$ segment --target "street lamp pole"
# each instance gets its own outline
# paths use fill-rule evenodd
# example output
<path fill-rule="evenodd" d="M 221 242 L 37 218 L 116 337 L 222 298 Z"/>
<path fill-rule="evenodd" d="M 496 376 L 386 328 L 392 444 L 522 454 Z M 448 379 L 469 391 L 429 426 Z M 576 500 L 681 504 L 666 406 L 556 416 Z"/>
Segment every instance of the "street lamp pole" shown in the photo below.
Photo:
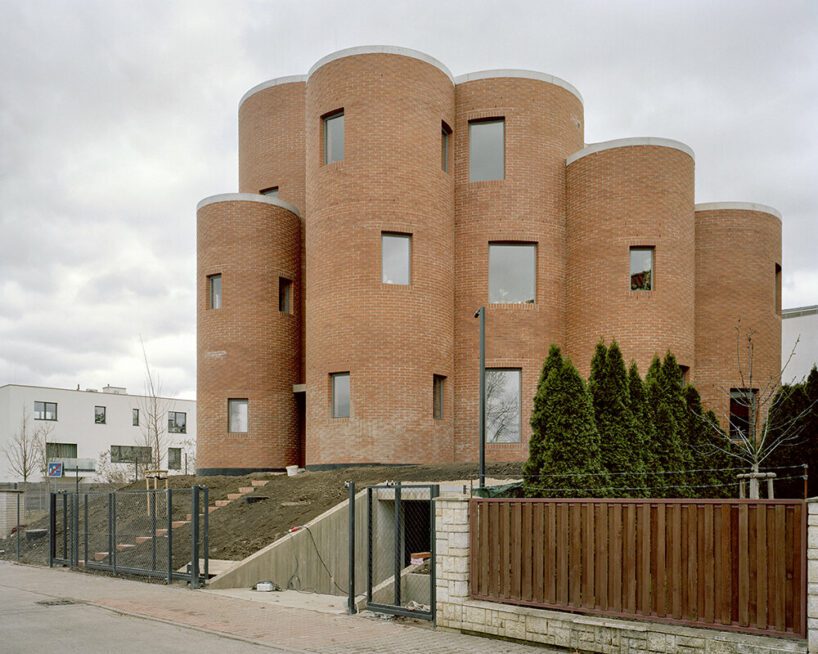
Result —
<path fill-rule="evenodd" d="M 481 490 L 485 488 L 485 418 L 486 414 L 485 407 L 485 307 L 480 307 L 474 315 L 475 318 L 479 318 L 479 426 L 479 487 Z"/>

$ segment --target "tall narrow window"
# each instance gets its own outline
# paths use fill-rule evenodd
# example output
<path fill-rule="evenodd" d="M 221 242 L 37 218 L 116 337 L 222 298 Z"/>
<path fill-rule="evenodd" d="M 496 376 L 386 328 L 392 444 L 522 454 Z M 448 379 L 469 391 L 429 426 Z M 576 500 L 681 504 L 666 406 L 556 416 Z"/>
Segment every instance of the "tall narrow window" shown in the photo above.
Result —
<path fill-rule="evenodd" d="M 168 466 L 168 470 L 180 470 L 181 468 L 182 453 L 180 448 L 169 447 L 167 456 Z"/>
<path fill-rule="evenodd" d="M 655 289 L 655 283 L 653 271 L 654 265 L 654 247 L 630 247 L 630 289 L 633 291 L 650 291 Z"/>
<path fill-rule="evenodd" d="M 469 121 L 469 181 L 477 181 L 500 180 L 504 179 L 504 118 L 494 119 Z"/>
<path fill-rule="evenodd" d="M 268 197 L 277 198 L 279 194 L 279 186 L 270 187 L 265 189 L 260 190 L 259 193 Z"/>
<path fill-rule="evenodd" d="M 534 303 L 536 294 L 536 244 L 529 244 L 489 243 L 489 303 L 501 304 L 506 303 Z"/>
<path fill-rule="evenodd" d="M 731 439 L 736 440 L 745 439 L 752 435 L 757 408 L 757 397 L 758 389 L 744 388 L 734 388 L 730 390 L 730 405 L 729 432 Z"/>
<path fill-rule="evenodd" d="M 210 309 L 217 309 L 221 308 L 222 302 L 222 274 L 215 274 L 207 276 L 208 284 L 208 295 L 209 299 L 208 304 Z"/>
<path fill-rule="evenodd" d="M 450 127 L 444 122 L 442 122 L 441 127 L 441 165 L 444 172 L 449 172 L 449 164 L 450 138 L 452 131 Z"/>
<path fill-rule="evenodd" d="M 348 418 L 350 415 L 350 372 L 343 372 L 331 374 L 332 404 L 332 418 Z"/>
<path fill-rule="evenodd" d="M 292 281 L 282 277 L 279 277 L 279 311 L 283 313 L 292 313 Z"/>
<path fill-rule="evenodd" d="M 445 383 L 446 377 L 439 375 L 433 375 L 433 418 L 438 420 L 443 419 L 444 415 L 445 391 Z"/>
<path fill-rule="evenodd" d="M 774 285 L 775 283 L 774 294 L 775 309 L 776 315 L 780 316 L 782 312 L 782 269 L 780 264 L 775 264 L 775 276 Z"/>
<path fill-rule="evenodd" d="M 138 408 L 134 408 L 133 410 L 132 408 L 132 426 L 139 426 L 139 410 Z"/>
<path fill-rule="evenodd" d="M 521 439 L 521 369 L 485 369 L 485 399 L 486 443 L 518 443 Z"/>
<path fill-rule="evenodd" d="M 231 433 L 246 433 L 248 430 L 248 399 L 228 399 L 228 431 Z"/>
<path fill-rule="evenodd" d="M 382 282 L 388 284 L 409 285 L 410 279 L 411 235 L 406 234 L 384 233 L 382 235 Z"/>
<path fill-rule="evenodd" d="M 324 163 L 327 164 L 343 160 L 344 158 L 344 113 L 342 109 L 324 117 L 323 122 Z"/>

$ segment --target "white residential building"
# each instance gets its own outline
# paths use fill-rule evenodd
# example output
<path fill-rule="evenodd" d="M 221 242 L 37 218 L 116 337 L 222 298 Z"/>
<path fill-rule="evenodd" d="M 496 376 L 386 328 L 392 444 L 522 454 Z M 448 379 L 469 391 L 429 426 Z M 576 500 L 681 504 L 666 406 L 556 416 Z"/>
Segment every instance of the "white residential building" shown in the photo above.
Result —
<path fill-rule="evenodd" d="M 151 410 L 152 398 L 127 393 L 125 388 L 107 386 L 98 391 L 94 389 L 77 390 L 9 384 L 0 387 L 0 482 L 22 481 L 21 474 L 15 473 L 6 453 L 12 446 L 24 423 L 29 434 L 46 434 L 47 459 L 52 460 L 93 460 L 95 467 L 103 453 L 107 453 L 113 466 L 133 467 L 135 461 L 148 467 L 155 457 L 147 438 L 149 416 L 154 413 L 160 416 L 163 438 L 162 467 L 173 473 L 184 473 L 186 466 L 192 472 L 196 438 L 196 401 L 158 397 L 156 404 L 158 411 Z M 97 479 L 96 473 L 80 473 L 79 477 L 89 480 Z M 29 480 L 38 481 L 43 478 L 38 469 Z"/>
<path fill-rule="evenodd" d="M 797 339 L 800 339 L 791 360 L 782 374 L 782 382 L 787 383 L 800 380 L 808 375 L 813 366 L 818 366 L 818 305 L 802 307 L 782 310 L 782 365 L 786 363 L 792 352 Z"/>

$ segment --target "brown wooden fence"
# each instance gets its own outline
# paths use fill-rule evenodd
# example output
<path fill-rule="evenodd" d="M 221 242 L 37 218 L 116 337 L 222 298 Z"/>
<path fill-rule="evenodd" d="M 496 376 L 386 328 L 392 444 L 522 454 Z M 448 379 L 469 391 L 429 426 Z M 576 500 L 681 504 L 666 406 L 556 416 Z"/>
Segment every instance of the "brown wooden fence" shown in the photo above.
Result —
<path fill-rule="evenodd" d="M 806 633 L 806 506 L 801 500 L 684 500 L 472 499 L 470 507 L 471 554 L 470 567 L 470 593 L 476 599 L 595 614 L 653 620 L 758 633 L 804 637 Z"/>

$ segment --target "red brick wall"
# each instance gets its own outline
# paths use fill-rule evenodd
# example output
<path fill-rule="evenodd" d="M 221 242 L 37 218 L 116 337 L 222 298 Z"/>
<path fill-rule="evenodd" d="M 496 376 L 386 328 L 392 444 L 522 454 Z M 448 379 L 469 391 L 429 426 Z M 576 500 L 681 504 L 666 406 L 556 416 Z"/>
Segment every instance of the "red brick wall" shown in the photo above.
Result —
<path fill-rule="evenodd" d="M 454 235 L 453 174 L 442 171 L 440 153 L 441 121 L 454 125 L 454 88 L 451 79 L 434 65 L 409 57 L 390 54 L 369 54 L 338 59 L 322 66 L 308 79 L 306 100 L 307 278 L 306 344 L 307 426 L 307 465 L 357 462 L 426 463 L 452 460 L 453 307 Z M 381 284 L 381 231 L 412 233 L 411 285 L 403 286 Z M 345 160 L 327 165 L 322 164 L 322 116 L 343 107 L 345 115 Z M 347 419 L 330 417 L 329 373 L 351 372 L 351 416 Z M 433 420 L 432 391 L 434 373 L 448 377 L 445 419 Z"/>
<path fill-rule="evenodd" d="M 568 209 L 567 218 L 567 236 L 566 351 L 583 376 L 587 377 L 595 345 L 601 338 L 618 340 L 626 361 L 635 360 L 643 377 L 653 356 L 673 352 L 680 364 L 691 367 L 694 363 L 694 290 L 695 286 L 694 163 L 690 155 L 675 148 L 639 145 L 608 149 L 582 157 L 567 166 Z M 630 291 L 630 246 L 654 246 L 654 291 Z"/>
<path fill-rule="evenodd" d="M 197 412 L 197 468 L 280 468 L 298 461 L 298 421 L 292 385 L 297 382 L 300 362 L 300 317 L 297 312 L 285 314 L 278 311 L 279 276 L 294 280 L 294 299 L 299 301 L 300 231 L 298 218 L 287 210 L 267 203 L 248 201 L 225 201 L 203 206 L 198 213 L 197 242 L 198 261 L 197 278 Z M 228 433 L 227 398 L 248 398 L 248 433 Z M 222 274 L 223 305 L 221 309 L 209 309 L 207 275 Z"/>
<path fill-rule="evenodd" d="M 564 343 L 565 224 L 565 157 L 583 146 L 583 108 L 579 99 L 563 88 L 538 80 L 519 78 L 491 78 L 460 83 L 456 86 L 457 118 L 454 125 L 456 198 L 455 238 L 455 345 L 456 379 L 455 396 L 456 436 L 455 460 L 476 461 L 478 456 L 479 350 L 479 323 L 473 316 L 476 309 L 486 305 L 486 366 L 522 368 L 522 427 L 520 444 L 487 444 L 487 461 L 513 461 L 527 458 L 530 414 L 540 370 L 552 342 Z M 488 304 L 488 243 L 493 240 L 537 242 L 536 302 L 532 304 Z M 505 117 L 505 180 L 469 182 L 469 120 L 490 117 Z"/>
<path fill-rule="evenodd" d="M 781 368 L 781 319 L 775 308 L 775 265 L 781 263 L 781 221 L 774 215 L 760 211 L 722 209 L 696 212 L 696 352 L 695 383 L 706 405 L 714 409 L 725 426 L 729 410 L 729 388 L 751 387 L 747 374 L 745 338 L 748 330 L 752 331 L 754 347 L 752 386 L 760 388 L 778 385 Z M 743 382 L 739 373 L 736 332 L 738 326 L 741 333 Z"/>

